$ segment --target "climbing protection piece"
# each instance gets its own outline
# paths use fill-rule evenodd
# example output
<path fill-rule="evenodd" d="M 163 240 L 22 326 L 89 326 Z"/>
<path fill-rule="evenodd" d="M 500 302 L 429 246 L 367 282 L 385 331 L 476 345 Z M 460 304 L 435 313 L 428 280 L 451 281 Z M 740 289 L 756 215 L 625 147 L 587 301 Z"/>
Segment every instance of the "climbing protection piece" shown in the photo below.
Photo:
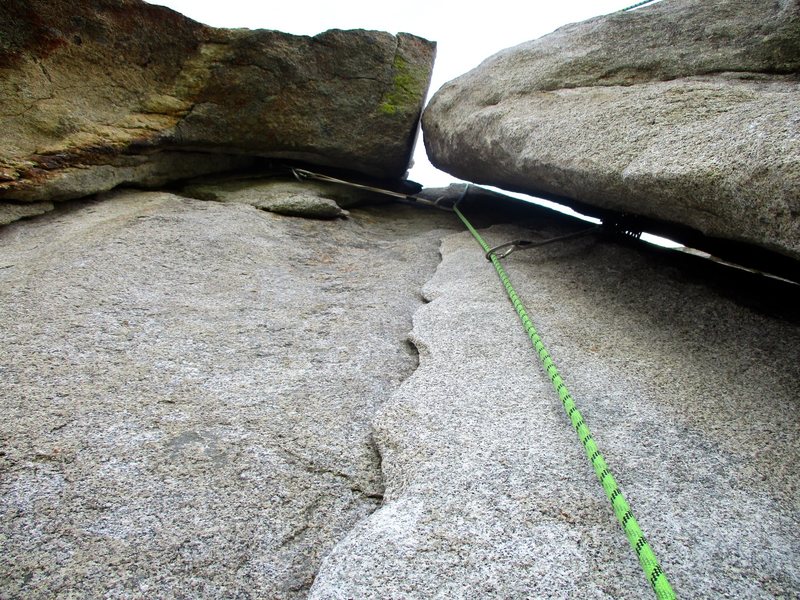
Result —
<path fill-rule="evenodd" d="M 302 182 L 306 180 L 316 180 L 328 183 L 334 183 L 360 189 L 393 197 L 396 200 L 416 205 L 423 205 L 449 211 L 453 208 L 447 205 L 439 200 L 431 201 L 409 194 L 393 191 L 378 187 L 361 184 L 345 180 L 295 167 L 289 167 L 293 175 L 298 181 Z"/>
<path fill-rule="evenodd" d="M 619 488 L 595 442 L 590 431 L 557 370 L 553 361 L 528 315 L 524 306 L 514 289 L 498 257 L 484 240 L 459 209 L 457 202 L 453 209 L 491 261 L 547 373 L 580 440 L 600 482 L 627 537 L 637 556 L 646 576 L 659 600 L 672 600 L 676 597 L 655 555 L 645 538 L 625 498 Z M 466 195 L 468 189 L 467 185 L 458 202 Z"/>
<path fill-rule="evenodd" d="M 504 258 L 516 250 L 524 250 L 538 247 L 556 242 L 563 241 L 583 236 L 601 229 L 602 225 L 598 225 L 565 235 L 538 241 L 520 240 L 516 240 L 502 244 L 490 249 L 485 255 L 486 259 L 491 261 L 491 256 L 496 256 L 501 259 Z"/>

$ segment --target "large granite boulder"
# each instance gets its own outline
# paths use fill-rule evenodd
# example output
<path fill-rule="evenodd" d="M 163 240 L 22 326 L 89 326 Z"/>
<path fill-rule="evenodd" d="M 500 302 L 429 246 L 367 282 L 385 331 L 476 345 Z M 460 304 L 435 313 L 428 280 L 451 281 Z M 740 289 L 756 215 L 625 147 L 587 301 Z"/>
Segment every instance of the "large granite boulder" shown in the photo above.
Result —
<path fill-rule="evenodd" d="M 800 259 L 800 4 L 795 0 L 666 0 L 638 10 L 616 13 L 565 27 L 547 36 L 498 53 L 472 71 L 445 85 L 433 98 L 422 119 L 426 148 L 433 164 L 461 178 L 529 193 L 553 195 L 585 205 L 629 213 L 687 227 L 709 236 L 756 244 Z"/>
<path fill-rule="evenodd" d="M 62 200 L 105 190 L 124 182 L 158 186 L 168 180 L 247 165 L 253 156 L 292 159 L 345 168 L 378 177 L 400 178 L 407 169 L 432 68 L 434 44 L 412 35 L 365 31 L 329 31 L 313 37 L 291 35 L 271 30 L 213 29 L 170 10 L 135 0 L 104 0 L 74 3 L 63 0 L 10 0 L 0 4 L 0 121 L 4 133 L 0 142 L 0 199 L 21 202 Z"/>

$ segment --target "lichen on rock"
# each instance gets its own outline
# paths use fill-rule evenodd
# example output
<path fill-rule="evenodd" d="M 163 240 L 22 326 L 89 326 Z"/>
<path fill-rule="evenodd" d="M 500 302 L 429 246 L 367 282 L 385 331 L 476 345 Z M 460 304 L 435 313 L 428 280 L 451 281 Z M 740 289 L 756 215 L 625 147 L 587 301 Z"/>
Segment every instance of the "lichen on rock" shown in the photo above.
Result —
<path fill-rule="evenodd" d="M 399 112 L 415 111 L 418 98 L 426 93 L 430 78 L 430 72 L 410 63 L 398 54 L 393 61 L 394 73 L 391 87 L 385 94 L 379 107 L 380 111 L 393 116 Z"/>
<path fill-rule="evenodd" d="M 407 170 L 433 63 L 434 44 L 410 34 L 359 30 L 333 30 L 313 36 L 297 36 L 269 30 L 215 29 L 195 22 L 171 10 L 136 0 L 104 0 L 100 2 L 72 4 L 59 0 L 12 0 L 0 4 L 0 34 L 3 44 L 0 60 L 0 117 L 5 125 L 0 147 L 0 198 L 18 202 L 67 199 L 108 190 L 123 183 L 147 186 L 150 175 L 146 164 L 167 153 L 182 177 L 224 171 L 237 156 L 241 167 L 253 157 L 264 157 L 337 167 L 380 178 L 401 178 Z M 211 159 L 197 160 L 201 152 Z"/>

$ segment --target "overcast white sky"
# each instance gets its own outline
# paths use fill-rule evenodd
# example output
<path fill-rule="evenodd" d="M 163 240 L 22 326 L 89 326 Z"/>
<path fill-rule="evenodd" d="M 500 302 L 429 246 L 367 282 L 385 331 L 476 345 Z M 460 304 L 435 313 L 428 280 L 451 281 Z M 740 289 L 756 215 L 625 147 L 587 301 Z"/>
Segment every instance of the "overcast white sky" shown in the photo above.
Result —
<path fill-rule="evenodd" d="M 313 35 L 332 28 L 351 29 L 359 28 L 380 30 L 392 33 L 407 32 L 438 42 L 437 55 L 431 87 L 431 94 L 446 82 L 475 67 L 486 58 L 502 49 L 539 37 L 563 25 L 619 10 L 633 4 L 635 0 L 531 0 L 523 1 L 503 0 L 475 3 L 435 0 L 403 0 L 399 2 L 383 2 L 379 0 L 291 0 L 287 2 L 257 2 L 253 0 L 148 0 L 152 3 L 167 6 L 195 20 L 217 27 L 237 27 L 274 29 L 295 34 Z M 414 156 L 415 166 L 409 177 L 429 187 L 443 185 L 455 181 L 453 177 L 434 169 L 428 162 L 420 139 Z"/>

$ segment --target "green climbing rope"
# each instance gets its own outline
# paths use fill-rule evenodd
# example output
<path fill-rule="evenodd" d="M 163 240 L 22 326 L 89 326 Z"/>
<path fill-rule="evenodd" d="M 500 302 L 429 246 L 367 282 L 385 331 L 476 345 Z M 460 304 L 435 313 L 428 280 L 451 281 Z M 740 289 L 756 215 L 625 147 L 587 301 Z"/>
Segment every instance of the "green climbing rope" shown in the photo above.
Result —
<path fill-rule="evenodd" d="M 528 315 L 524 306 L 514 289 L 500 261 L 488 245 L 459 209 L 456 204 L 454 211 L 479 244 L 490 259 L 546 371 L 581 442 L 598 478 L 629 541 L 637 556 L 646 576 L 659 600 L 672 600 L 676 597 L 655 555 L 645 538 L 634 516 L 628 503 L 620 490 L 572 397 L 565 386 L 550 355 Z"/>

